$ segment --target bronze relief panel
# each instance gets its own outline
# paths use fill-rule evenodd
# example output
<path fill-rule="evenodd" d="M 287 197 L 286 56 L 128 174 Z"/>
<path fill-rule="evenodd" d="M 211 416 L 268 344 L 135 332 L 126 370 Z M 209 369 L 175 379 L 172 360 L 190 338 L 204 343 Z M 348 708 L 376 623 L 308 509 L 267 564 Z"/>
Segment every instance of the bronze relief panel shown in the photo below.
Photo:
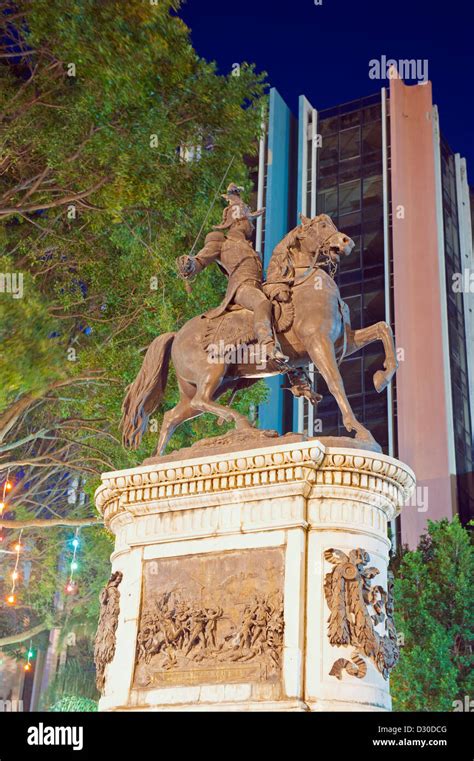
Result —
<path fill-rule="evenodd" d="M 284 554 L 283 548 L 266 548 L 209 554 L 202 554 L 145 561 L 143 573 L 142 606 L 138 633 L 134 687 L 139 689 L 180 685 L 247 682 L 278 682 L 280 678 L 284 631 L 283 608 Z"/>

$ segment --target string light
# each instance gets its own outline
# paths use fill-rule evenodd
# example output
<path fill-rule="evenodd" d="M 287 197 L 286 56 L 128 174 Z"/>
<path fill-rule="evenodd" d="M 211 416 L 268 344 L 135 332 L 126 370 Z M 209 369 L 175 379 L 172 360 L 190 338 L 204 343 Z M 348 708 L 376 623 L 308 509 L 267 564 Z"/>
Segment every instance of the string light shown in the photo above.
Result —
<path fill-rule="evenodd" d="M 7 490 L 11 490 L 12 484 L 9 479 L 10 468 L 7 471 L 7 476 L 5 480 L 3 485 L 3 489 L 2 498 L 0 502 L 0 518 L 2 517 L 4 509 L 6 506 L 5 499 Z M 3 542 L 4 537 L 3 534 L 3 527 L 0 527 L 0 542 Z"/>
<path fill-rule="evenodd" d="M 14 552 L 10 553 L 15 555 L 15 564 L 11 575 L 12 583 L 10 593 L 5 597 L 7 604 L 14 606 L 17 602 L 16 588 L 20 575 L 19 569 L 20 553 L 23 549 L 22 540 L 23 529 L 21 529 L 18 539 L 14 546 Z M 80 545 L 79 533 L 81 529 L 77 528 L 71 541 L 71 545 L 73 549 L 73 553 L 69 568 L 69 577 L 65 589 L 66 593 L 71 594 L 77 592 L 78 586 L 77 582 L 74 578 L 75 573 L 79 567 L 77 560 L 77 552 Z M 0 501 L 0 519 L 6 506 L 5 498 L 7 492 L 13 488 L 13 484 L 9 479 L 9 470 L 6 479 L 3 483 L 2 498 Z M 24 669 L 27 671 L 31 670 L 30 655 Z M 0 544 L 4 539 L 1 525 L 0 527 Z M 32 652 L 31 647 L 28 653 Z M 6 552 L 2 549 L 1 552 Z"/>
<path fill-rule="evenodd" d="M 66 587 L 66 593 L 71 594 L 77 591 L 77 583 L 74 579 L 74 573 L 78 568 L 78 563 L 76 559 L 77 551 L 80 544 L 79 537 L 79 533 L 80 529 L 76 528 L 74 536 L 71 543 L 73 548 L 73 554 L 72 559 L 70 565 L 70 572 L 68 581 Z"/>
<path fill-rule="evenodd" d="M 27 661 L 24 665 L 24 671 L 27 672 L 31 671 L 32 667 L 31 660 L 34 656 L 34 652 L 32 648 L 32 642 L 30 639 L 30 644 L 29 648 L 27 652 Z"/>
<path fill-rule="evenodd" d="M 13 605 L 16 603 L 16 597 L 15 593 L 16 583 L 19 577 L 19 573 L 18 570 L 20 554 L 22 547 L 21 540 L 23 529 L 20 532 L 18 541 L 15 546 L 16 556 L 15 564 L 14 569 L 11 575 L 12 579 L 12 585 L 10 593 L 7 597 L 6 600 L 8 604 Z"/>

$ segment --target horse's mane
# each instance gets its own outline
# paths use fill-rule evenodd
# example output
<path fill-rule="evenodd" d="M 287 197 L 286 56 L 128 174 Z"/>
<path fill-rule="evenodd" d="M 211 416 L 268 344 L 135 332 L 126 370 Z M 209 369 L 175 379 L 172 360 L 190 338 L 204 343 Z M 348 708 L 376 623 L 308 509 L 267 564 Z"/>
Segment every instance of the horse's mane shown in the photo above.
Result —
<path fill-rule="evenodd" d="M 274 248 L 267 271 L 267 283 L 271 282 L 286 281 L 294 278 L 294 267 L 291 255 L 291 249 L 299 244 L 299 240 L 305 236 L 305 232 L 311 225 L 313 220 L 308 220 L 292 229 Z"/>

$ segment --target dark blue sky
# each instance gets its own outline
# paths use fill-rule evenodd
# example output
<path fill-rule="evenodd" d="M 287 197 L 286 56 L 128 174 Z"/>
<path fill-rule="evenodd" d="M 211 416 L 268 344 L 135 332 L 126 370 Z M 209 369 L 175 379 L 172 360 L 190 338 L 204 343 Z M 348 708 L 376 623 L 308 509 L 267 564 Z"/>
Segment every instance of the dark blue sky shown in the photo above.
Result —
<path fill-rule="evenodd" d="M 378 59 L 383 55 L 396 59 L 428 59 L 428 78 L 433 82 L 434 102 L 438 105 L 442 131 L 452 148 L 467 158 L 470 184 L 474 186 L 474 89 L 473 85 L 474 63 L 472 20 L 468 18 L 470 0 L 450 0 L 446 3 L 424 0 L 324 0 L 316 7 L 313 0 L 188 0 L 179 13 L 190 28 L 194 46 L 203 57 L 217 61 L 220 72 L 228 72 L 234 62 L 254 62 L 259 70 L 266 70 L 270 83 L 278 89 L 291 108 L 296 113 L 298 95 L 305 94 L 315 107 L 321 109 L 379 91 L 381 86 L 389 84 L 368 78 L 369 59 Z"/>

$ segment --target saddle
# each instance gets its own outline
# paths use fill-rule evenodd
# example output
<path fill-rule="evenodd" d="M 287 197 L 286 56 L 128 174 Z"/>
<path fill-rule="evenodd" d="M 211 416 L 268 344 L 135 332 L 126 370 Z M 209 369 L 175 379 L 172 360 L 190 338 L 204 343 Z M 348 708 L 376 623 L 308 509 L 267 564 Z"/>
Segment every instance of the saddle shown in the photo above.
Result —
<path fill-rule="evenodd" d="M 223 315 L 212 319 L 203 314 L 202 319 L 208 320 L 202 339 L 203 349 L 207 351 L 211 345 L 229 345 L 237 349 L 241 346 L 258 343 L 254 330 L 253 312 L 239 305 L 231 304 Z M 272 300 L 274 326 L 277 333 L 284 333 L 291 328 L 294 318 L 294 307 L 291 300 L 287 302 Z"/>

